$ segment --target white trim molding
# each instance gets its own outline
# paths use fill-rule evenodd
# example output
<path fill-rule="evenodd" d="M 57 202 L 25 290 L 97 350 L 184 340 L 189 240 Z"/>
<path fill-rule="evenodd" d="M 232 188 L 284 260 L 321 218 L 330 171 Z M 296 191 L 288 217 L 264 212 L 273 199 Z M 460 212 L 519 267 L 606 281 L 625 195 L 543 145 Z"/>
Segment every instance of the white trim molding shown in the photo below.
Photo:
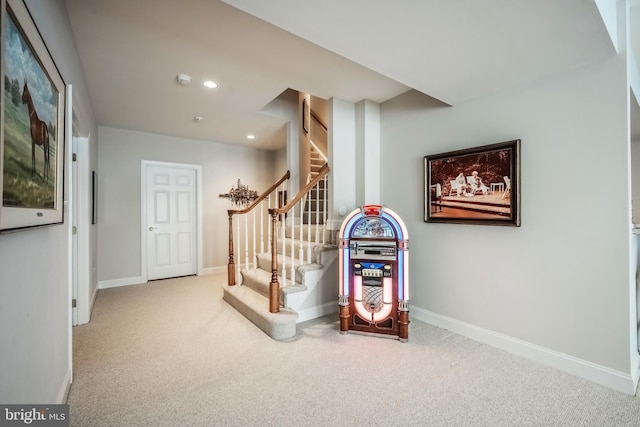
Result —
<path fill-rule="evenodd" d="M 312 307 L 301 310 L 298 310 L 298 317 L 295 323 L 300 323 L 305 321 L 314 319 L 331 314 L 338 312 L 338 302 L 336 299 L 335 301 Z"/>
<path fill-rule="evenodd" d="M 638 379 L 634 380 L 634 375 L 625 373 L 540 346 L 451 318 L 411 306 L 410 317 L 442 328 L 474 340 L 478 341 L 568 373 L 594 382 L 630 395 L 635 395 Z"/>
<path fill-rule="evenodd" d="M 72 370 L 68 369 L 63 379 L 58 395 L 56 399 L 56 404 L 62 404 L 66 403 L 70 390 L 72 382 Z"/>
<path fill-rule="evenodd" d="M 109 280 L 99 281 L 98 286 L 99 289 L 105 289 L 124 286 L 143 284 L 147 283 L 147 280 L 141 276 L 135 277 L 130 277 L 118 279 L 113 279 Z"/>
<path fill-rule="evenodd" d="M 219 274 L 226 273 L 228 268 L 227 266 L 220 266 L 218 267 L 213 267 L 201 268 L 198 273 L 199 277 L 201 275 L 206 275 Z"/>

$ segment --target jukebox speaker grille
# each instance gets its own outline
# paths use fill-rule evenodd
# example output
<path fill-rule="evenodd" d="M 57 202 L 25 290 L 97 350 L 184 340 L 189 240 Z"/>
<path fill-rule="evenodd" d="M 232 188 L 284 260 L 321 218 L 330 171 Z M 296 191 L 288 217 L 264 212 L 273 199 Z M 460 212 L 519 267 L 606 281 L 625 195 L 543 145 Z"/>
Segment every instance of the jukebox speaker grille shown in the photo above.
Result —
<path fill-rule="evenodd" d="M 380 311 L 383 307 L 383 288 L 380 286 L 369 286 L 363 285 L 363 305 L 366 310 L 371 313 L 376 313 Z"/>

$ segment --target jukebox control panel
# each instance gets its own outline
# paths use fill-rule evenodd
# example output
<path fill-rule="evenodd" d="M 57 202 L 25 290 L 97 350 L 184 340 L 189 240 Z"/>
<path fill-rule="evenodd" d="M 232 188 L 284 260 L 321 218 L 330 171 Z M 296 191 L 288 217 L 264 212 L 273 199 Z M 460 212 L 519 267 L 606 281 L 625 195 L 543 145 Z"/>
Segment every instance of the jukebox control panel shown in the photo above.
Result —
<path fill-rule="evenodd" d="M 355 331 L 366 333 L 398 336 L 400 340 L 406 341 L 408 337 L 408 240 L 405 226 L 395 213 L 378 205 L 367 205 L 352 212 L 344 222 L 340 232 L 341 249 L 340 254 L 340 318 L 341 332 Z"/>

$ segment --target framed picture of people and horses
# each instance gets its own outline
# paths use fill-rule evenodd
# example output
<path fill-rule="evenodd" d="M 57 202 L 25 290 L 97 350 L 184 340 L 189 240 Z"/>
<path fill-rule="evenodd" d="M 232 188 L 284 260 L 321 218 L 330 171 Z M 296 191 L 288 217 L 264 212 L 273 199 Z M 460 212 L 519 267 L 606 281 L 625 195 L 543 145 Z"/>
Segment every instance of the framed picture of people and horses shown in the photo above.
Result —
<path fill-rule="evenodd" d="M 455 223 L 512 226 L 520 226 L 520 139 L 432 155 L 424 156 L 424 222 Z"/>
<path fill-rule="evenodd" d="M 0 182 L 2 189 L 2 203 L 0 211 L 0 230 L 17 229 L 63 223 L 63 191 L 65 131 L 65 85 L 60 74 L 25 5 L 23 0 L 6 0 L 2 13 L 2 89 L 3 93 L 0 140 Z"/>

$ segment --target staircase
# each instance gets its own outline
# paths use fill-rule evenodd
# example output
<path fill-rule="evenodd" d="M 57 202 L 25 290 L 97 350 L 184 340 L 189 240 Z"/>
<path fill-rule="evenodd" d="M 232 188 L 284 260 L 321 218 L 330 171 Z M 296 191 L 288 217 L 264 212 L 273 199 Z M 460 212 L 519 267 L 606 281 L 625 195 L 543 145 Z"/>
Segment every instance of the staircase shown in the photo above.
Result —
<path fill-rule="evenodd" d="M 266 250 L 255 250 L 256 245 L 242 268 L 235 267 L 233 246 L 232 215 L 251 212 L 251 208 L 244 211 L 230 211 L 230 248 L 229 281 L 223 289 L 223 299 L 274 339 L 285 340 L 293 338 L 296 333 L 296 323 L 312 319 L 336 311 L 337 245 L 325 228 L 326 216 L 326 179 L 328 168 L 325 164 L 301 192 L 283 207 L 267 209 L 271 220 L 270 241 Z M 235 268 L 239 270 L 239 284 L 235 279 Z M 285 217 L 286 212 L 286 221 L 278 220 Z"/>
<path fill-rule="evenodd" d="M 326 216 L 328 205 L 326 186 L 319 186 L 309 192 L 308 197 L 305 198 L 305 203 L 304 212 L 309 212 L 311 215 L 303 215 L 303 222 L 320 225 L 324 224 L 324 220 Z M 312 142 L 309 147 L 310 161 L 310 171 L 307 183 L 315 179 L 327 164 L 326 158 L 318 148 Z"/>
<path fill-rule="evenodd" d="M 327 163 L 327 159 L 312 141 L 309 146 L 310 175 L 310 180 L 316 177 L 323 166 Z"/>

